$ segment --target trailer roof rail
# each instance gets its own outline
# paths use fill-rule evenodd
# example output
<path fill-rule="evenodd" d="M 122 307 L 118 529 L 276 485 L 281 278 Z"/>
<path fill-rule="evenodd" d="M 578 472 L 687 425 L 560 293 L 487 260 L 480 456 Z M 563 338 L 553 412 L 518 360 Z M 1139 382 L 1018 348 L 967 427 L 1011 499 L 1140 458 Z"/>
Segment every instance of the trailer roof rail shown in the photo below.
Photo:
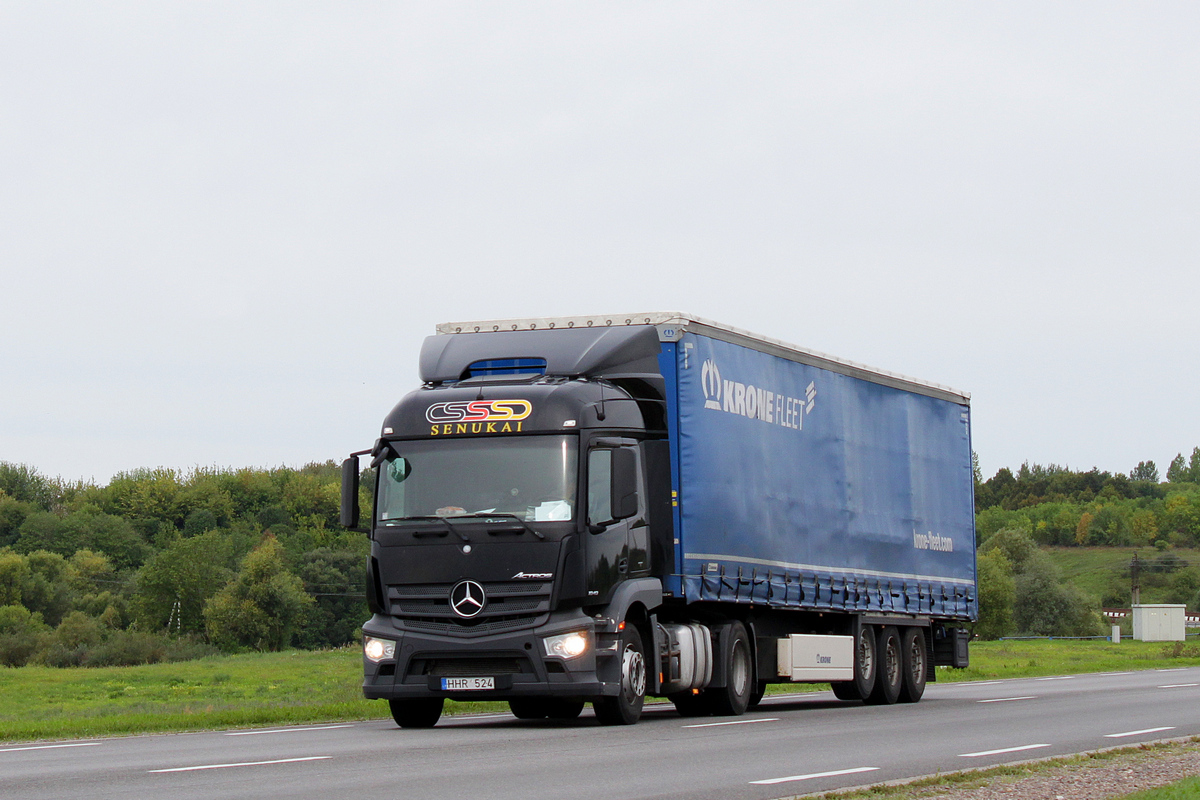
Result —
<path fill-rule="evenodd" d="M 641 312 L 635 313 L 556 317 L 505 319 L 440 323 L 436 327 L 436 333 L 449 335 L 521 331 L 540 331 L 560 329 L 620 327 L 645 325 L 657 327 L 661 341 L 678 341 L 684 333 L 689 332 L 748 347 L 773 355 L 876 383 L 936 397 L 965 405 L 970 404 L 970 394 L 941 384 L 922 380 L 841 358 L 690 314 L 679 312 Z"/>

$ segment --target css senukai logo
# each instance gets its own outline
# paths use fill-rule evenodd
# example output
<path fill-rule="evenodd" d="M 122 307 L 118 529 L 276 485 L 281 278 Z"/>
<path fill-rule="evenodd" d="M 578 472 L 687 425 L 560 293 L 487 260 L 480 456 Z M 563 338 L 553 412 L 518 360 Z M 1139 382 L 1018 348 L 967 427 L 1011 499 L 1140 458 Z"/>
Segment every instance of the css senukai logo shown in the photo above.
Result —
<path fill-rule="evenodd" d="M 526 419 L 531 414 L 532 408 L 530 401 L 517 399 L 497 400 L 456 401 L 436 403 L 427 408 L 426 418 L 429 423 L 483 422 L 517 421 Z"/>

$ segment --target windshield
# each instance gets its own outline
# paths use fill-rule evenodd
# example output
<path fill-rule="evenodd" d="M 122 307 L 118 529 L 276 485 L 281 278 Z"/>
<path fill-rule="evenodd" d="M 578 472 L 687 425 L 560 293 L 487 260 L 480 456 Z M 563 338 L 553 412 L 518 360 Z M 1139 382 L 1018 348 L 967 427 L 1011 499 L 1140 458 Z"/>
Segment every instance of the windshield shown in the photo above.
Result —
<path fill-rule="evenodd" d="M 377 508 L 379 525 L 415 517 L 451 517 L 489 513 L 513 515 L 524 521 L 571 521 L 574 515 L 578 444 L 573 436 L 528 436 L 518 438 L 448 439 L 391 443 L 395 452 L 381 465 Z"/>

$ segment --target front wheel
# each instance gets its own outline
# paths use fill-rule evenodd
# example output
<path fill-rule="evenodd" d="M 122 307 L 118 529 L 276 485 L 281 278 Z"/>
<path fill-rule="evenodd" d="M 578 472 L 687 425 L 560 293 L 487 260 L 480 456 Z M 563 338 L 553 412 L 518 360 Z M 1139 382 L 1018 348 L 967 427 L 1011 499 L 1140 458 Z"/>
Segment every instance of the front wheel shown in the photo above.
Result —
<path fill-rule="evenodd" d="M 442 713 L 444 702 L 444 698 L 393 698 L 388 701 L 393 719 L 397 725 L 403 728 L 430 728 L 436 725 Z"/>
<path fill-rule="evenodd" d="M 646 665 L 641 636 L 635 627 L 627 624 L 621 636 L 619 645 L 621 654 L 621 671 L 620 692 L 614 697 L 600 697 L 593 701 L 594 713 L 601 723 L 607 725 L 627 725 L 636 723 L 640 717 L 644 705 L 646 685 Z"/>

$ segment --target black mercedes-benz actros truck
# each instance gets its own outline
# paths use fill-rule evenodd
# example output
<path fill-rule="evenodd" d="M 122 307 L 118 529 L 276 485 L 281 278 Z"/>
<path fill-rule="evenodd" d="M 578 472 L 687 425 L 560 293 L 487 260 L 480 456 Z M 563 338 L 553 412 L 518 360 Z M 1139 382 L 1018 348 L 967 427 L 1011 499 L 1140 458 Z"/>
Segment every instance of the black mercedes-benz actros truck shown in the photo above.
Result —
<path fill-rule="evenodd" d="M 878 703 L 919 700 L 935 665 L 967 666 L 967 623 L 976 617 L 973 496 L 968 396 L 945 387 L 881 371 L 675 312 L 646 314 L 444 324 L 423 344 L 419 386 L 387 415 L 374 447 L 344 462 L 342 524 L 359 528 L 360 457 L 369 456 L 374 479 L 367 592 L 372 618 L 364 624 L 364 696 L 386 700 L 401 727 L 434 726 L 447 698 L 507 700 L 517 718 L 575 718 L 589 702 L 602 724 L 636 723 L 647 695 L 669 697 L 684 715 L 741 715 L 772 682 L 829 682 L 840 699 Z"/>

